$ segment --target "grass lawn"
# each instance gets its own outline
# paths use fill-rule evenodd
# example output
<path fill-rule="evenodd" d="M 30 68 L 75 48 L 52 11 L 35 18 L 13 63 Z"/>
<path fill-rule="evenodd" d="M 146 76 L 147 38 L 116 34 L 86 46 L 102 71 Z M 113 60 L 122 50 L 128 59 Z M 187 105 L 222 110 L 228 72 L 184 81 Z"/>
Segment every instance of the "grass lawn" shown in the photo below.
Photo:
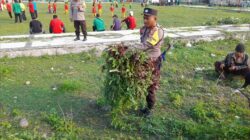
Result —
<path fill-rule="evenodd" d="M 250 114 L 249 105 L 246 98 L 238 93 L 234 93 L 232 88 L 236 88 L 241 86 L 244 81 L 237 79 L 233 80 L 229 79 L 223 82 L 216 83 L 218 76 L 213 69 L 213 63 L 217 60 L 223 59 L 226 54 L 232 50 L 238 42 L 237 40 L 226 40 L 206 43 L 203 42 L 195 44 L 190 48 L 185 48 L 181 43 L 177 43 L 171 53 L 167 55 L 167 61 L 164 62 L 161 75 L 161 87 L 157 94 L 157 103 L 154 114 L 151 118 L 145 118 L 139 117 L 132 113 L 127 115 L 130 120 L 131 127 L 124 130 L 113 128 L 110 124 L 110 116 L 108 112 L 96 105 L 97 99 L 101 96 L 100 93 L 103 82 L 105 76 L 101 72 L 101 66 L 105 61 L 100 57 L 95 57 L 91 52 L 73 55 L 53 56 L 45 56 L 37 58 L 30 57 L 26 57 L 11 59 L 5 58 L 0 60 L 0 139 L 63 139 L 133 139 L 162 139 L 177 138 L 181 139 L 185 138 L 194 139 L 249 139 L 250 133 Z M 19 120 L 24 117 L 28 119 L 30 125 L 26 128 L 19 128 Z M 193 71 L 199 67 L 204 67 L 204 71 Z M 244 91 L 249 96 L 249 88 Z M 250 46 L 250 41 L 247 41 L 246 46 Z M 30 80 L 30 84 L 24 84 Z M 249 47 L 246 52 L 250 52 Z"/>
<path fill-rule="evenodd" d="M 212 18 L 221 18 L 232 17 L 244 19 L 249 17 L 249 13 L 245 12 L 240 13 L 232 11 L 224 10 L 201 9 L 197 8 L 177 7 L 178 6 L 166 7 L 160 7 L 150 6 L 159 10 L 159 17 L 158 19 L 160 24 L 165 27 L 195 26 L 202 25 L 207 21 Z M 20 24 L 15 24 L 14 19 L 10 19 L 6 11 L 0 13 L 0 35 L 26 34 L 30 33 L 28 28 L 30 19 L 30 14 L 27 8 L 26 13 L 28 20 Z M 47 34 L 49 30 L 49 23 L 52 18 L 52 13 L 51 15 L 46 12 L 48 12 L 47 8 L 47 4 L 38 4 L 39 19 L 43 24 Z M 64 15 L 63 4 L 58 4 L 58 15 L 60 19 L 64 22 L 66 26 L 67 32 L 74 32 L 73 24 L 69 20 L 69 15 Z M 108 30 L 112 22 L 111 14 L 109 10 L 110 5 L 106 3 L 103 7 L 103 13 L 102 17 L 105 21 L 106 27 Z M 142 26 L 142 18 L 141 14 L 143 10 L 139 4 L 133 4 L 132 9 L 134 11 L 137 22 L 137 26 L 138 28 Z M 92 30 L 93 15 L 91 13 L 92 8 L 90 3 L 87 4 L 87 9 L 85 14 L 86 18 L 88 31 Z M 121 8 L 115 10 L 117 15 L 121 17 Z M 122 29 L 126 29 L 126 25 L 124 24 Z M 128 12 L 129 10 L 128 5 L 126 5 Z"/>

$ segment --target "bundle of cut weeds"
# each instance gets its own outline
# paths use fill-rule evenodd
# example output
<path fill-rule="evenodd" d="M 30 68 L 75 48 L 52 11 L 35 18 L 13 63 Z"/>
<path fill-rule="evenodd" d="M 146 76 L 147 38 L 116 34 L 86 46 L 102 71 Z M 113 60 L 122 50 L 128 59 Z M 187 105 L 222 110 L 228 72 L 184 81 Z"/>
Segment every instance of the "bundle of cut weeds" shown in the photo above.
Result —
<path fill-rule="evenodd" d="M 125 122 L 126 115 L 129 111 L 134 110 L 138 110 L 139 107 L 145 106 L 145 101 L 147 93 L 147 90 L 152 81 L 151 82 L 152 72 L 152 62 L 148 61 L 148 58 L 145 52 L 143 52 L 135 48 L 130 49 L 122 44 L 121 45 L 117 45 L 109 47 L 107 51 L 104 52 L 104 55 L 106 62 L 103 69 L 106 75 L 104 85 L 103 94 L 103 98 L 105 103 L 111 106 L 112 120 L 112 125 L 116 127 L 122 126 Z"/>

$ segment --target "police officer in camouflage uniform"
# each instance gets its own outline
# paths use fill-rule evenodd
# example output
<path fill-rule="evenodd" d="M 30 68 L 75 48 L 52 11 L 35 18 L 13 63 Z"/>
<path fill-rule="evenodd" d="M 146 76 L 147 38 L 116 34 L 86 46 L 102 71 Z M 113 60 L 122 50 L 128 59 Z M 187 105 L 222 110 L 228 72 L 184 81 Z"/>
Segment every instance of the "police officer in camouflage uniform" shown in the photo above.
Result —
<path fill-rule="evenodd" d="M 152 83 L 148 89 L 148 94 L 146 98 L 147 102 L 147 107 L 141 110 L 141 114 L 142 113 L 146 115 L 149 115 L 155 104 L 156 99 L 155 95 L 156 91 L 159 87 L 160 74 L 161 60 L 162 62 L 161 52 L 160 48 L 163 43 L 164 37 L 164 30 L 157 25 L 157 10 L 156 10 L 149 8 L 145 8 L 143 13 L 144 15 L 144 25 L 140 30 L 141 44 L 141 48 L 147 53 L 149 57 L 149 62 L 150 60 L 153 64 Z"/>

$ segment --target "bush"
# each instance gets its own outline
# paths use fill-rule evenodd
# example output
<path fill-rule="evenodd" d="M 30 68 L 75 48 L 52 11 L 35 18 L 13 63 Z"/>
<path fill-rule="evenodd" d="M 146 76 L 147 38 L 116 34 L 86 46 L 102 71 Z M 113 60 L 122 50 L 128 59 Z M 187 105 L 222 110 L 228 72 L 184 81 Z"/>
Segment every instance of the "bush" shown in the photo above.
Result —
<path fill-rule="evenodd" d="M 130 109 L 136 110 L 140 107 L 144 106 L 148 88 L 151 83 L 152 67 L 152 63 L 147 61 L 147 55 L 143 52 L 139 51 L 135 49 L 128 50 L 128 48 L 122 45 L 112 46 L 106 51 L 104 55 L 106 62 L 104 67 L 104 71 L 106 74 L 106 78 L 104 84 L 103 95 L 103 99 L 104 97 L 106 103 L 112 107 L 112 125 L 116 127 L 126 125 L 124 122 L 125 119 L 121 117 Z"/>

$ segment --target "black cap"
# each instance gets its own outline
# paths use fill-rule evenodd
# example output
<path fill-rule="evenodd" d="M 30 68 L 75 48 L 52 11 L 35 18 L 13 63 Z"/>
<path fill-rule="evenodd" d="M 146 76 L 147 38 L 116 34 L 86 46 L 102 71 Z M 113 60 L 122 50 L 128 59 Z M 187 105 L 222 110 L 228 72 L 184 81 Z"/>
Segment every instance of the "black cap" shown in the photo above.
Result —
<path fill-rule="evenodd" d="M 149 8 L 144 8 L 144 10 L 143 14 L 146 15 L 152 15 L 157 16 L 157 10 Z"/>
<path fill-rule="evenodd" d="M 236 46 L 235 51 L 238 52 L 243 53 L 245 51 L 245 47 L 244 44 L 240 43 Z"/>

